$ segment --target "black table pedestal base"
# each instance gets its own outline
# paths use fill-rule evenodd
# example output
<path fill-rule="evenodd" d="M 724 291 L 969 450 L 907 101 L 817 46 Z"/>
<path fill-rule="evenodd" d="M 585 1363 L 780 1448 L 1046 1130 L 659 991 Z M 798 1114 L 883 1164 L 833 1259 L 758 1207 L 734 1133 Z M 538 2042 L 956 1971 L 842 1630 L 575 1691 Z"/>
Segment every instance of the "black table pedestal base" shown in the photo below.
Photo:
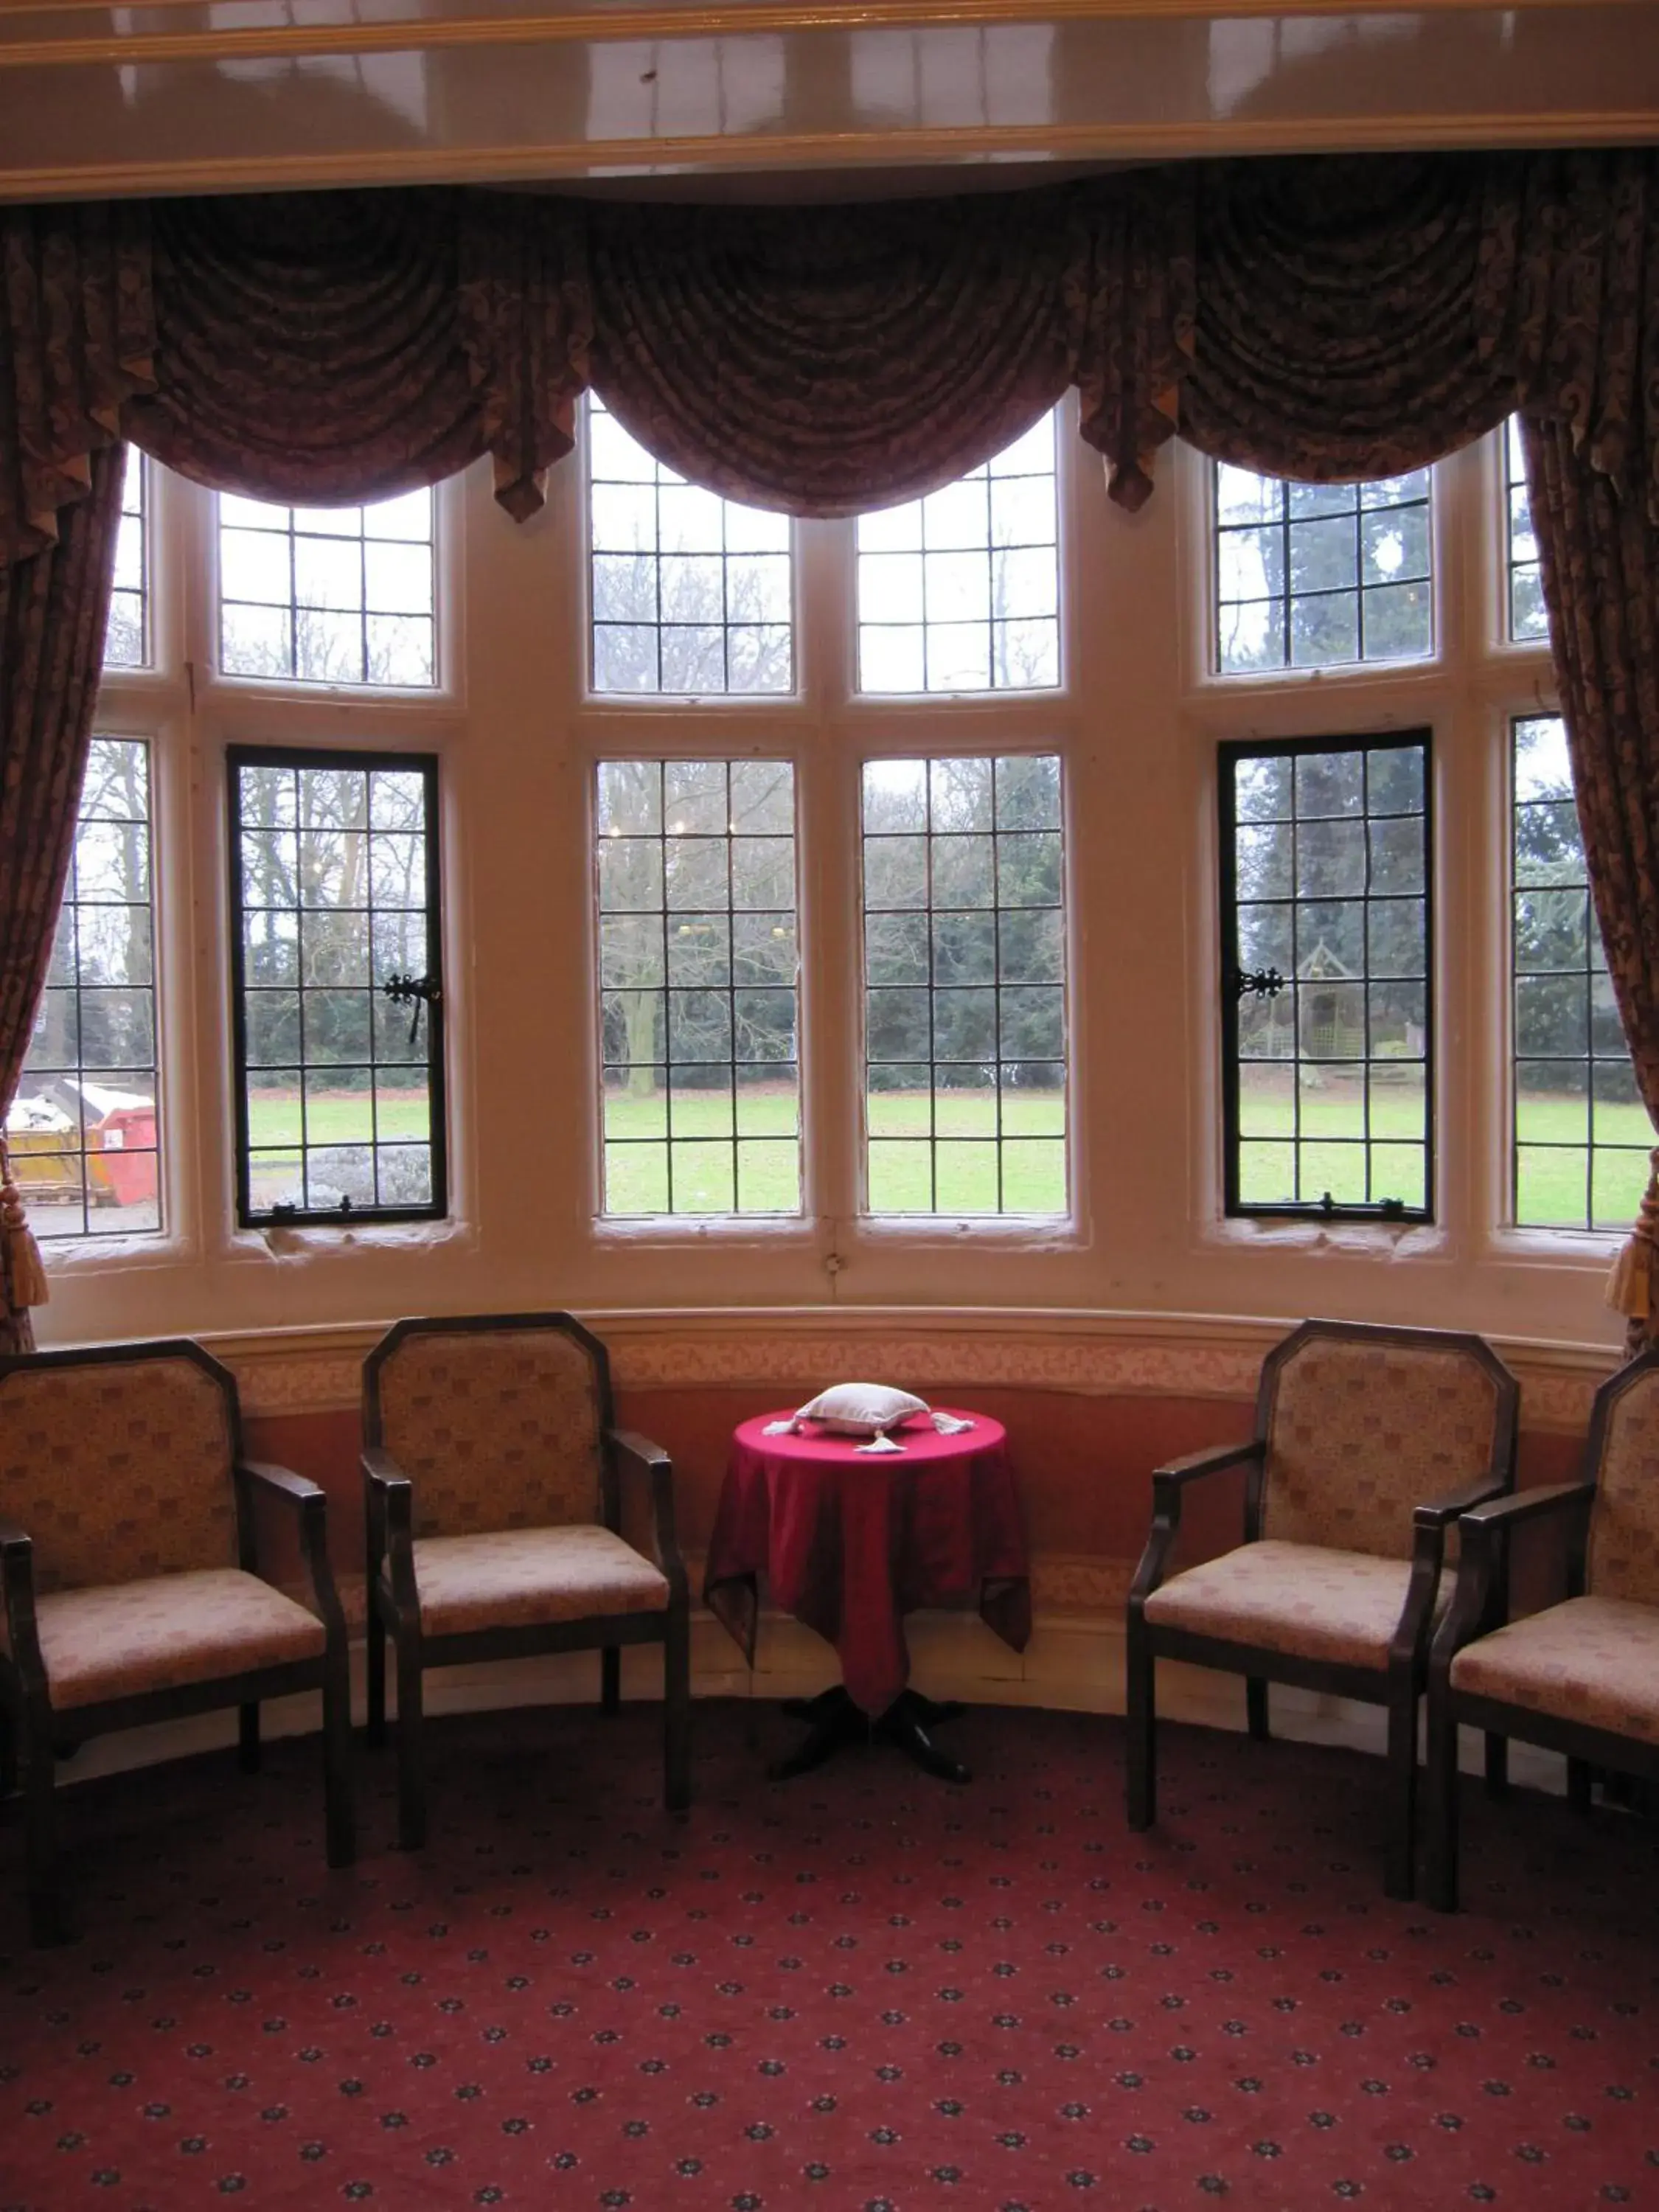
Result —
<path fill-rule="evenodd" d="M 964 1783 L 971 1778 L 969 1768 L 940 1751 L 930 1734 L 935 1725 L 961 1716 L 967 1708 L 957 1701 L 938 1702 L 907 1687 L 884 1712 L 873 1719 L 854 1703 L 844 1686 L 839 1684 L 811 1698 L 787 1700 L 781 1709 L 787 1716 L 809 1723 L 808 1735 L 798 1750 L 769 1768 L 770 1778 L 782 1781 L 814 1770 L 846 1744 L 880 1739 L 892 1743 L 922 1770 L 948 1782 Z"/>

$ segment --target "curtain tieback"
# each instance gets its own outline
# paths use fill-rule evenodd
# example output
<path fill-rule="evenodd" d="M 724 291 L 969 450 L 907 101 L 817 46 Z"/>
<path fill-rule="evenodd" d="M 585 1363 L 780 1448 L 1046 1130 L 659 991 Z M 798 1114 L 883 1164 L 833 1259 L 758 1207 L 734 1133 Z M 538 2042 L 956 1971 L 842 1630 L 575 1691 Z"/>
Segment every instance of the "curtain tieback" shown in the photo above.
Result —
<path fill-rule="evenodd" d="M 1650 1152 L 1650 1175 L 1636 1222 L 1613 1263 L 1604 1293 L 1607 1304 L 1644 1326 L 1632 1331 L 1632 1338 L 1647 1336 L 1659 1314 L 1659 1297 L 1656 1297 L 1655 1268 L 1659 1262 L 1659 1149 Z"/>
<path fill-rule="evenodd" d="M 12 1175 L 9 1156 L 3 1137 L 0 1137 L 0 1259 L 3 1263 L 3 1290 L 7 1306 L 11 1315 L 49 1302 L 49 1287 L 37 1241 L 29 1227 L 21 1194 Z"/>

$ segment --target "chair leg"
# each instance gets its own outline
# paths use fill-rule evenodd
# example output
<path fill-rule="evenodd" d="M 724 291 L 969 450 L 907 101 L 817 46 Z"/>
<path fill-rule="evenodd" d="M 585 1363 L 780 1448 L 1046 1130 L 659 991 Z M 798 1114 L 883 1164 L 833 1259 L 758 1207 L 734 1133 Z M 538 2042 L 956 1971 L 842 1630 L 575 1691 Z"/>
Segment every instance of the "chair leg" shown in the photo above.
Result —
<path fill-rule="evenodd" d="M 54 1759 L 49 1729 L 24 1721 L 22 1731 L 21 1761 L 28 1907 L 31 1942 L 40 1948 L 65 1943 L 68 1936 L 57 1848 Z"/>
<path fill-rule="evenodd" d="M 605 1646 L 601 1649 L 601 1705 L 605 1714 L 612 1715 L 618 1711 L 620 1701 L 620 1649 L 615 1646 Z"/>
<path fill-rule="evenodd" d="M 423 1750 L 422 1677 L 419 1644 L 416 1639 L 400 1632 L 396 1640 L 398 1702 L 397 1732 L 398 1801 L 398 1844 L 401 1850 L 416 1850 L 424 1847 L 427 1823 Z"/>
<path fill-rule="evenodd" d="M 1249 1735 L 1253 1741 L 1266 1741 L 1270 1736 L 1268 1697 L 1268 1685 L 1265 1680 L 1246 1678 L 1247 1723 Z"/>
<path fill-rule="evenodd" d="M 1156 1754 L 1155 1657 L 1148 1647 L 1145 1630 L 1132 1620 L 1127 1638 L 1126 1716 L 1127 1821 L 1131 1831 L 1142 1832 L 1151 1827 L 1156 1817 Z"/>
<path fill-rule="evenodd" d="M 1444 1711 L 1440 1698 L 1431 1697 L 1428 1727 L 1425 1822 L 1425 1890 L 1427 1901 L 1436 1911 L 1455 1912 L 1458 1904 L 1458 1728 L 1455 1718 Z"/>
<path fill-rule="evenodd" d="M 1590 1762 L 1570 1757 L 1567 1761 L 1567 1793 L 1569 1803 L 1574 1814 L 1586 1817 L 1590 1812 L 1593 1769 Z"/>
<path fill-rule="evenodd" d="M 690 1731 L 691 1717 L 689 1619 L 684 1608 L 671 1613 L 665 1624 L 664 1659 L 665 1741 L 665 1802 L 669 1812 L 681 1812 L 690 1805 L 691 1793 Z"/>
<path fill-rule="evenodd" d="M 385 1627 L 379 1613 L 372 1582 L 365 1610 L 367 1696 L 366 1734 L 368 1742 L 376 1748 L 384 1745 L 386 1739 L 386 1659 Z"/>
<path fill-rule="evenodd" d="M 1418 1772 L 1416 1717 L 1417 1702 L 1414 1692 L 1396 1695 L 1389 1705 L 1387 1752 L 1389 1804 L 1384 1893 L 1392 1899 L 1407 1901 L 1413 1896 Z"/>
<path fill-rule="evenodd" d="M 17 1745 L 16 1725 L 9 1711 L 3 1705 L 0 1705 L 0 1800 L 15 1794 L 18 1784 Z"/>
<path fill-rule="evenodd" d="M 260 1705 L 256 1702 L 239 1706 L 239 1766 L 244 1773 L 258 1772 L 260 1764 Z"/>
<path fill-rule="evenodd" d="M 1508 1763 L 1509 1739 L 1489 1730 L 1485 1735 L 1485 1779 L 1487 1794 L 1493 1798 L 1502 1798 L 1507 1795 L 1509 1785 Z"/>
<path fill-rule="evenodd" d="M 333 1868 L 349 1867 L 356 1858 L 356 1826 L 354 1798 L 349 1662 L 344 1644 L 329 1655 L 324 1683 L 325 1791 L 327 1863 Z"/>

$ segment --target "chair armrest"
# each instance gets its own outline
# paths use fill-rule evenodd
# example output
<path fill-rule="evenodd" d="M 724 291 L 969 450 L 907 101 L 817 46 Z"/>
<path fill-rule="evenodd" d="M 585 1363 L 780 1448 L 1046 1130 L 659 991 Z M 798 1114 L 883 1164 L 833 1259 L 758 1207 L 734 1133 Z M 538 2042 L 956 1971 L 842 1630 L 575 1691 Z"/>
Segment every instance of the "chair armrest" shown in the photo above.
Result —
<path fill-rule="evenodd" d="M 398 1485 L 409 1488 L 410 1480 L 394 1456 L 382 1447 L 363 1447 L 360 1455 L 360 1464 L 367 1482 L 372 1485 L 384 1486 Z"/>
<path fill-rule="evenodd" d="M 1148 1539 L 1131 1585 L 1128 1600 L 1131 1614 L 1138 1617 L 1146 1598 L 1159 1587 L 1176 1542 L 1181 1518 L 1184 1486 L 1236 1465 L 1258 1462 L 1265 1454 L 1265 1442 L 1258 1439 L 1206 1448 L 1165 1463 L 1152 1472 L 1153 1511 Z"/>
<path fill-rule="evenodd" d="M 46 1692 L 44 1662 L 39 1646 L 33 1575 L 33 1541 L 20 1524 L 0 1518 L 0 1607 L 3 1608 L 12 1661 L 28 1693 L 42 1697 Z"/>
<path fill-rule="evenodd" d="M 1535 1520 L 1588 1511 L 1595 1494 L 1593 1484 L 1579 1483 L 1549 1486 L 1501 1496 L 1462 1514 L 1457 1523 L 1460 1544 L 1457 1577 L 1450 1606 L 1433 1640 L 1429 1674 L 1436 1694 L 1443 1694 L 1451 1663 L 1463 1646 L 1505 1621 L 1509 1612 L 1506 1577 L 1500 1583 L 1500 1571 L 1506 1569 L 1505 1539 L 1511 1528 Z"/>
<path fill-rule="evenodd" d="M 1390 1666 L 1407 1668 L 1419 1680 L 1431 1645 L 1437 1603 L 1444 1569 L 1447 1528 L 1470 1509 L 1506 1494 L 1506 1484 L 1488 1473 L 1457 1492 L 1413 1507 L 1411 1574 L 1400 1622 L 1390 1644 Z M 1480 1619 L 1488 1620 L 1489 1577 L 1481 1583 Z"/>
<path fill-rule="evenodd" d="M 1180 1487 L 1237 1464 L 1261 1459 L 1265 1453 L 1265 1443 L 1260 1438 L 1206 1448 L 1168 1462 L 1153 1471 L 1154 1493 L 1162 1486 Z"/>
<path fill-rule="evenodd" d="M 237 1462 L 237 1472 L 285 1503 L 299 1507 L 315 1498 L 325 1501 L 325 1493 L 315 1481 L 278 1464 L 244 1459 Z"/>
<path fill-rule="evenodd" d="M 659 1465 L 671 1465 L 670 1457 L 665 1449 L 636 1431 L 612 1427 L 607 1433 L 610 1443 L 619 1454 L 631 1460 L 642 1469 L 650 1470 Z"/>
<path fill-rule="evenodd" d="M 235 1463 L 237 1481 L 280 1501 L 298 1517 L 300 1542 L 313 1607 L 331 1636 L 345 1637 L 346 1630 L 327 1546 L 326 1493 L 316 1481 L 276 1463 L 243 1459 Z"/>
<path fill-rule="evenodd" d="M 383 1569 L 388 1570 L 392 1594 L 398 1608 L 408 1620 L 419 1620 L 412 1552 L 412 1513 L 413 1484 L 393 1455 L 380 1446 L 365 1446 L 359 1459 L 366 1484 L 366 1568 L 368 1606 L 374 1607 L 376 1584 Z"/>
<path fill-rule="evenodd" d="M 656 1563 L 669 1583 L 672 1600 L 678 1605 L 685 1602 L 689 1593 L 686 1570 L 677 1541 L 672 1462 L 665 1449 L 637 1432 L 613 1428 L 605 1431 L 605 1442 L 619 1465 L 630 1465 L 647 1475 L 650 1480 Z"/>
<path fill-rule="evenodd" d="M 1510 1495 L 1505 1484 L 1488 1475 L 1474 1480 L 1461 1491 L 1449 1494 L 1438 1499 L 1420 1504 L 1413 1510 L 1415 1530 L 1443 1529 L 1450 1522 L 1489 1500 Z"/>
<path fill-rule="evenodd" d="M 1498 1531 L 1524 1522 L 1556 1514 L 1587 1511 L 1596 1493 L 1593 1484 L 1576 1483 L 1535 1488 L 1509 1494 L 1467 1512 L 1459 1519 L 1460 1537 L 1481 1539 L 1488 1530 Z"/>

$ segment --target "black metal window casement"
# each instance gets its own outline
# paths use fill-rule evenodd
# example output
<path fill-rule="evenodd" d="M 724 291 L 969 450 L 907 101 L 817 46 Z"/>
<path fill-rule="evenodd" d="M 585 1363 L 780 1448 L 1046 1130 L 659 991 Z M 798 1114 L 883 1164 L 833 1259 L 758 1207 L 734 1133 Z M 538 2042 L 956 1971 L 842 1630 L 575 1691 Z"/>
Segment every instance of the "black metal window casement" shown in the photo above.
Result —
<path fill-rule="evenodd" d="M 1223 744 L 1218 771 L 1225 1209 L 1230 1215 L 1295 1215 L 1419 1221 L 1432 1218 L 1433 1138 L 1431 736 L 1425 729 L 1384 738 Z"/>
<path fill-rule="evenodd" d="M 242 1224 L 431 1218 L 447 1211 L 436 760 L 432 756 L 235 746 L 228 751 L 238 1217 Z"/>

